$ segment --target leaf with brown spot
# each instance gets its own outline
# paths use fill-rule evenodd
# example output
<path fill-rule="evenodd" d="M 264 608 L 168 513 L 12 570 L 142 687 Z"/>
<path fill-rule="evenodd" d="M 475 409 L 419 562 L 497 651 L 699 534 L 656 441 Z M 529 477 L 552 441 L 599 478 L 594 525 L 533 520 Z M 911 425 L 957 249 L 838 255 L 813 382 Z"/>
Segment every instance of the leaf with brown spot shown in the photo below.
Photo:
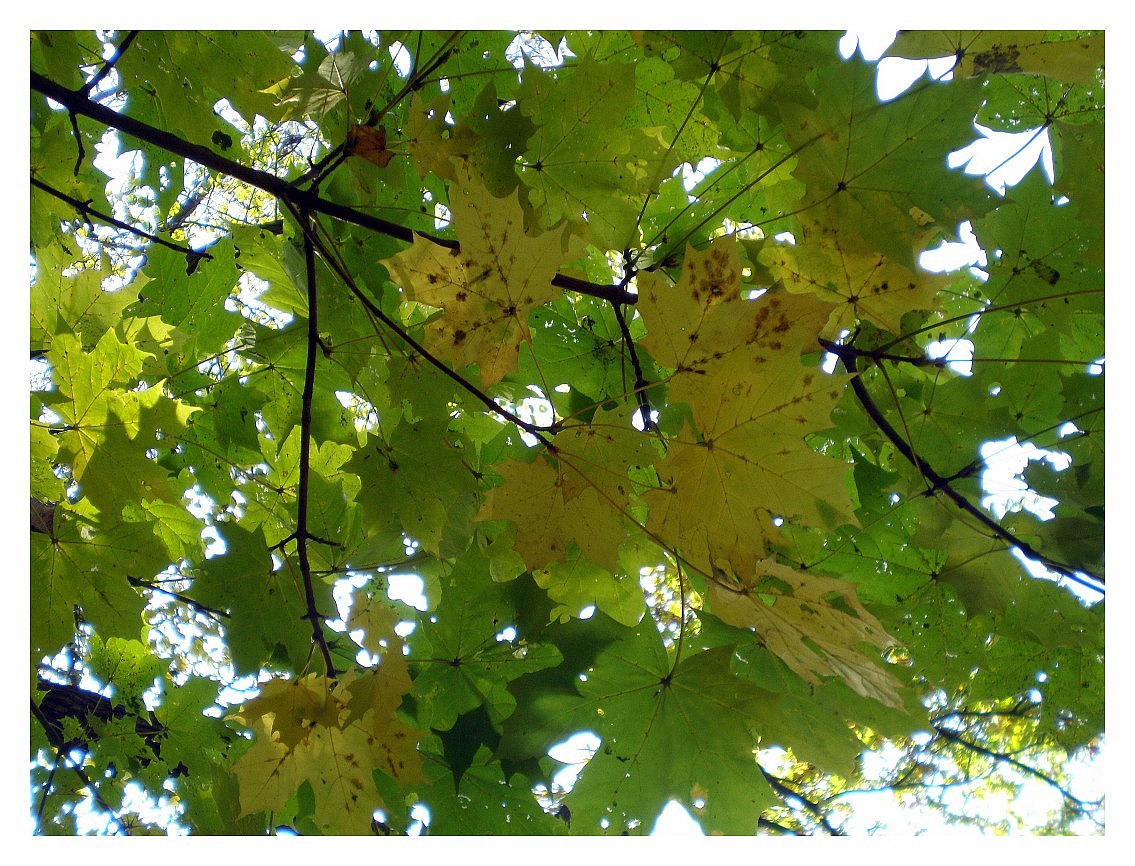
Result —
<path fill-rule="evenodd" d="M 529 341 L 528 316 L 532 309 L 554 298 L 559 291 L 550 284 L 565 253 L 563 232 L 553 230 L 532 238 L 524 232 L 524 214 L 515 196 L 509 199 L 495 199 L 465 164 L 456 165 L 457 181 L 450 187 L 450 207 L 460 246 L 458 253 L 416 236 L 412 247 L 389 260 L 387 265 L 410 299 L 443 310 L 441 315 L 426 325 L 426 344 L 430 351 L 458 368 L 478 364 L 483 384 L 488 388 L 516 368 L 520 343 Z"/>
<path fill-rule="evenodd" d="M 801 364 L 801 353 L 819 349 L 818 337 L 830 313 L 830 306 L 816 297 L 768 293 L 750 301 L 740 298 L 740 262 L 735 240 L 722 237 L 704 251 L 688 250 L 680 282 L 666 288 L 656 276 L 641 281 L 639 309 L 649 331 L 644 343 L 659 363 L 676 369 L 670 378 L 670 402 L 686 403 L 693 409 L 694 427 L 687 425 L 670 441 L 665 456 L 654 461 L 662 486 L 644 494 L 651 511 L 647 528 L 672 545 L 691 565 L 711 574 L 718 557 L 740 572 L 750 569 L 766 552 L 766 543 L 779 538 L 771 518 L 800 519 L 812 525 L 830 524 L 839 514 L 850 514 L 851 505 L 844 483 L 847 467 L 810 449 L 804 439 L 808 433 L 826 428 L 845 381 Z"/>
<path fill-rule="evenodd" d="M 410 685 L 404 657 L 390 654 L 377 669 L 353 678 L 346 678 L 331 691 L 328 678 L 314 674 L 299 680 L 272 680 L 262 686 L 262 692 L 229 718 L 245 723 L 254 733 L 254 745 L 232 766 L 240 785 L 241 817 L 263 811 L 278 812 L 304 780 L 310 784 L 316 797 L 315 820 L 326 833 L 368 834 L 373 811 L 386 805 L 374 785 L 372 772 L 377 769 L 402 783 L 421 779 L 421 768 L 416 746 L 421 734 L 396 717 L 397 708 Z"/>
<path fill-rule="evenodd" d="M 761 263 L 768 267 L 771 276 L 792 293 L 809 293 L 836 305 L 824 331 L 825 337 L 834 338 L 843 330 L 853 329 L 859 321 L 867 321 L 894 333 L 901 333 L 901 317 L 913 310 L 932 309 L 937 291 L 951 282 L 951 275 L 913 271 L 881 254 L 845 249 L 837 232 L 823 232 L 809 242 L 797 246 L 779 243 L 766 244 L 759 255 Z"/>

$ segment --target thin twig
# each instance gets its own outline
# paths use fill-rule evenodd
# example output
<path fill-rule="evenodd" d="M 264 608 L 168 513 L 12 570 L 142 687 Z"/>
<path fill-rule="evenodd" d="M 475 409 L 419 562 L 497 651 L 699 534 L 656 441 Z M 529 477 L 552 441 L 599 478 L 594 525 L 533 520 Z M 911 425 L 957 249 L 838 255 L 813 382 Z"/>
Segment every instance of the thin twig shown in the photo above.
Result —
<path fill-rule="evenodd" d="M 99 84 L 104 80 L 139 34 L 139 30 L 131 30 L 123 39 L 111 57 L 107 60 L 99 71 L 88 81 L 83 90 L 89 98 Z"/>
<path fill-rule="evenodd" d="M 775 793 L 783 800 L 794 799 L 799 801 L 803 804 L 804 808 L 829 835 L 836 836 L 842 836 L 847 835 L 841 830 L 833 826 L 822 808 L 815 802 L 789 786 L 786 781 L 767 771 L 758 763 L 758 768 Z"/>
<path fill-rule="evenodd" d="M 164 588 L 158 584 L 127 575 L 127 581 L 134 587 L 164 594 L 181 603 L 185 604 L 195 610 L 218 619 L 231 617 L 228 612 L 204 605 L 189 597 Z"/>
<path fill-rule="evenodd" d="M 93 209 L 88 203 L 82 202 L 56 189 L 33 176 L 30 180 L 31 185 L 74 207 L 85 220 L 89 216 L 99 221 L 131 233 L 143 239 L 197 259 L 204 258 L 213 259 L 209 253 L 197 251 L 189 247 L 176 244 Z"/>
<path fill-rule="evenodd" d="M 78 177 L 80 171 L 85 157 L 85 150 L 82 141 L 81 131 L 78 126 L 77 115 L 75 111 L 69 111 L 69 118 L 72 130 L 73 137 L 77 147 L 77 156 L 73 171 L 73 176 Z"/>
<path fill-rule="evenodd" d="M 353 278 L 324 241 L 309 227 L 304 227 L 305 236 L 318 249 L 324 260 L 358 300 L 362 303 L 369 313 L 392 331 L 416 353 L 484 405 L 492 412 L 506 419 L 534 437 L 553 453 L 556 449 L 544 433 L 557 433 L 560 427 L 558 422 L 551 425 L 536 425 L 524 420 L 498 403 L 491 397 L 435 356 L 413 338 L 396 322 L 388 316 L 358 287 Z"/>
<path fill-rule="evenodd" d="M 130 835 L 128 829 L 122 822 L 118 815 L 103 798 L 97 786 L 95 786 L 79 764 L 69 759 L 65 758 L 60 747 L 56 747 L 57 762 L 62 759 L 76 775 L 82 784 L 90 793 L 96 804 L 107 813 L 124 835 Z M 51 731 L 50 724 L 37 704 L 31 698 L 30 703 L 32 715 L 44 730 L 45 735 L 51 738 Z M 36 833 L 40 832 L 38 827 Z"/>
<path fill-rule="evenodd" d="M 1004 763 L 1025 774 L 1041 780 L 1057 790 L 1064 799 L 1086 814 L 1090 804 L 1072 795 L 1065 787 L 1042 771 L 1017 759 L 1008 753 L 996 751 L 966 739 L 958 733 L 942 727 L 934 727 L 936 734 L 947 741 L 963 747 L 998 763 Z"/>
<path fill-rule="evenodd" d="M 641 364 L 623 312 L 623 304 L 612 301 L 611 304 L 623 338 L 624 344 L 628 352 L 635 375 L 634 393 L 636 394 L 638 403 L 638 412 L 642 420 L 644 431 L 654 430 L 656 426 L 652 418 L 650 404 L 645 390 L 651 385 L 645 380 Z"/>

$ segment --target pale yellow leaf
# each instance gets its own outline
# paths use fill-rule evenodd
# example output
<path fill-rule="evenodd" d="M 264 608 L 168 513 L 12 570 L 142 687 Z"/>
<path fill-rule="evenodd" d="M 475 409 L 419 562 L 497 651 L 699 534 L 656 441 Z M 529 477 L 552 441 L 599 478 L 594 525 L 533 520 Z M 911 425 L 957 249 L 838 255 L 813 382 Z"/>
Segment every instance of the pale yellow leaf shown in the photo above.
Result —
<path fill-rule="evenodd" d="M 818 685 L 824 678 L 839 677 L 858 693 L 892 707 L 901 707 L 900 683 L 881 663 L 884 652 L 898 643 L 887 634 L 881 623 L 861 605 L 853 586 L 837 579 L 801 573 L 770 558 L 758 562 L 748 578 L 736 584 L 723 574 L 709 584 L 707 596 L 713 614 L 731 625 L 754 629 L 759 639 L 805 681 Z"/>
<path fill-rule="evenodd" d="M 626 524 L 619 510 L 594 487 L 578 485 L 578 473 L 562 463 L 554 467 L 546 458 L 538 457 L 534 462 L 526 463 L 510 459 L 495 469 L 505 478 L 505 485 L 488 490 L 479 520 L 510 520 L 516 524 L 515 548 L 531 569 L 541 569 L 551 561 L 564 561 L 569 543 L 574 540 L 584 555 L 598 565 L 611 571 L 617 567 L 618 546 L 627 536 Z"/>

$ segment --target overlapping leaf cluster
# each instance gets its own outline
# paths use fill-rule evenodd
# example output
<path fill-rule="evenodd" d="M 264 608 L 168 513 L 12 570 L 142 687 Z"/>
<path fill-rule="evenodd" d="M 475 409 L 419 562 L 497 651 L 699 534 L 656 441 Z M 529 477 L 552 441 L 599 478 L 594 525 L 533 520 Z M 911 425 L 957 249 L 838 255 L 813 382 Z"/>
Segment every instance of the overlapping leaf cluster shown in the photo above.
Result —
<path fill-rule="evenodd" d="M 88 743 L 84 778 L 110 810 L 131 778 L 158 790 L 170 775 L 185 824 L 199 832 L 255 833 L 283 823 L 307 833 L 403 832 L 422 803 L 433 833 L 642 833 L 670 799 L 686 806 L 708 832 L 747 834 L 768 826 L 787 789 L 759 761 L 777 746 L 826 773 L 850 777 L 863 742 L 926 728 L 928 704 L 973 707 L 1027 694 L 1041 707 L 1030 745 L 1073 750 L 1102 733 L 1103 608 L 1023 571 L 1017 547 L 1073 582 L 1103 590 L 1103 37 L 1067 33 L 899 35 L 892 55 L 958 58 L 953 76 L 879 102 L 873 65 L 839 59 L 836 33 L 442 33 L 146 33 L 114 34 L 109 62 L 98 33 L 33 32 L 31 349 L 47 380 L 31 393 L 31 668 L 48 680 L 113 646 L 146 675 L 103 666 L 113 703 L 140 718 L 143 691 L 157 683 L 158 730 L 65 728 Z M 1042 125 L 1054 141 L 1055 182 L 1033 173 L 1003 198 L 945 161 L 973 138 L 973 119 L 1005 130 Z M 1070 468 L 1034 461 L 1023 474 L 1029 489 L 1057 500 L 1054 520 L 982 509 L 982 443 L 1012 439 L 1068 454 Z M 928 274 L 919 253 L 955 237 L 968 219 L 987 257 L 983 273 Z M 548 747 L 584 730 L 602 743 L 566 797 L 554 790 Z M 141 158 L 133 175 L 112 184 L 92 160 L 109 127 Z M 73 831 L 67 791 L 38 776 L 43 829 Z M 260 693 L 236 708 L 217 709 L 220 676 L 259 675 Z M 961 372 L 927 355 L 929 344 L 972 346 L 972 369 Z M 390 597 L 397 573 L 422 578 L 424 611 Z M 646 603 L 651 582 L 676 589 L 670 613 Z M 339 626 L 334 587 L 350 577 L 350 611 Z M 33 727 L 33 750 L 62 744 Z M 215 192 L 202 216 L 202 174 Z"/>

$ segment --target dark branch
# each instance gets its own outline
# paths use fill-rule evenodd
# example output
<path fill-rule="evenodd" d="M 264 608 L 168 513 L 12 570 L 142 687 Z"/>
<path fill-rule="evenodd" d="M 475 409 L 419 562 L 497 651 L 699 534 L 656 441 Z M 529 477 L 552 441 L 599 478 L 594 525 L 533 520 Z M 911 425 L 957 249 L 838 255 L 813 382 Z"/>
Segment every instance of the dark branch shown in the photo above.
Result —
<path fill-rule="evenodd" d="M 533 436 L 546 447 L 554 451 L 554 446 L 543 434 L 558 432 L 559 424 L 546 426 L 536 425 L 522 419 L 514 413 L 504 408 L 489 396 L 431 353 L 408 334 L 402 327 L 383 312 L 365 293 L 360 290 L 352 277 L 329 248 L 315 233 L 310 226 L 304 225 L 305 238 L 318 249 L 324 260 L 371 315 L 392 331 L 420 356 L 494 413 L 508 420 Z"/>
<path fill-rule="evenodd" d="M 628 352 L 635 375 L 634 391 L 638 402 L 638 409 L 643 425 L 644 432 L 656 428 L 651 416 L 651 408 L 646 393 L 649 383 L 645 380 L 639 358 L 622 309 L 623 305 L 615 301 L 610 301 L 619 325 L 624 344 Z M 624 287 L 633 277 L 635 272 L 633 266 L 630 262 L 630 253 L 625 253 L 627 271 L 620 285 Z"/>
<path fill-rule="evenodd" d="M 305 253 L 308 311 L 307 351 L 304 382 L 301 400 L 301 422 L 296 539 L 298 559 L 305 592 L 306 616 L 312 626 L 312 641 L 319 648 L 325 663 L 328 677 L 333 680 L 338 677 L 323 630 L 324 619 L 317 610 L 312 573 L 307 546 L 309 538 L 308 513 L 312 411 L 316 374 L 316 366 L 320 345 L 318 319 L 315 248 L 310 230 L 310 214 L 301 211 L 299 218 L 305 229 Z"/>
<path fill-rule="evenodd" d="M 128 583 L 135 587 L 167 595 L 175 600 L 188 606 L 195 610 L 218 619 L 231 617 L 228 612 L 204 605 L 184 595 L 172 591 L 163 587 L 159 584 L 133 577 L 127 576 Z"/>
<path fill-rule="evenodd" d="M 786 781 L 770 773 L 758 764 L 758 768 L 775 793 L 783 800 L 795 800 L 800 802 L 804 808 L 823 829 L 828 834 L 834 836 L 843 836 L 847 834 L 831 824 L 825 812 L 819 805 L 788 785 Z M 786 803 L 792 809 L 791 805 Z"/>
<path fill-rule="evenodd" d="M 927 493 L 941 492 L 963 511 L 974 518 L 990 531 L 993 536 L 1020 550 L 1026 557 L 1041 562 L 1049 569 L 1078 584 L 1103 593 L 1103 578 L 1088 573 L 1090 579 L 1086 579 L 1071 568 L 1046 556 L 1027 543 L 1021 540 L 951 486 L 951 479 L 941 475 L 922 458 L 888 421 L 869 393 L 858 370 L 857 359 L 864 354 L 851 346 L 821 339 L 820 344 L 825 350 L 837 356 L 852 377 L 850 384 L 858 400 L 868 415 L 892 444 L 919 472 L 929 485 Z"/>
<path fill-rule="evenodd" d="M 955 744 L 998 763 L 1004 763 L 1025 774 L 1045 782 L 1059 792 L 1062 797 L 1082 812 L 1087 813 L 1089 804 L 1073 795 L 1060 783 L 1042 771 L 1019 760 L 1009 753 L 997 751 L 967 739 L 960 734 L 947 728 L 935 726 L 934 729 L 937 735 L 949 742 Z"/>
<path fill-rule="evenodd" d="M 83 91 L 72 91 L 36 72 L 31 72 L 31 88 L 58 103 L 73 114 L 83 115 L 145 142 L 154 145 L 248 184 L 306 211 L 321 214 L 411 243 L 416 235 L 439 245 L 452 249 L 459 249 L 458 241 L 425 234 L 322 198 L 272 174 L 220 156 L 210 149 L 122 114 L 90 100 Z M 637 299 L 635 295 L 616 286 L 596 284 L 557 273 L 550 283 L 556 287 L 624 304 L 634 304 Z"/>
<path fill-rule="evenodd" d="M 131 30 L 124 38 L 122 42 L 116 49 L 113 55 L 107 60 L 99 71 L 87 83 L 83 91 L 88 97 L 95 91 L 100 83 L 104 80 L 141 31 Z"/>
<path fill-rule="evenodd" d="M 77 149 L 77 156 L 73 171 L 74 176 L 78 176 L 82 166 L 85 156 L 85 150 L 82 141 L 81 133 L 78 126 L 77 115 L 75 111 L 70 111 L 69 116 L 73 137 L 75 141 Z"/>

